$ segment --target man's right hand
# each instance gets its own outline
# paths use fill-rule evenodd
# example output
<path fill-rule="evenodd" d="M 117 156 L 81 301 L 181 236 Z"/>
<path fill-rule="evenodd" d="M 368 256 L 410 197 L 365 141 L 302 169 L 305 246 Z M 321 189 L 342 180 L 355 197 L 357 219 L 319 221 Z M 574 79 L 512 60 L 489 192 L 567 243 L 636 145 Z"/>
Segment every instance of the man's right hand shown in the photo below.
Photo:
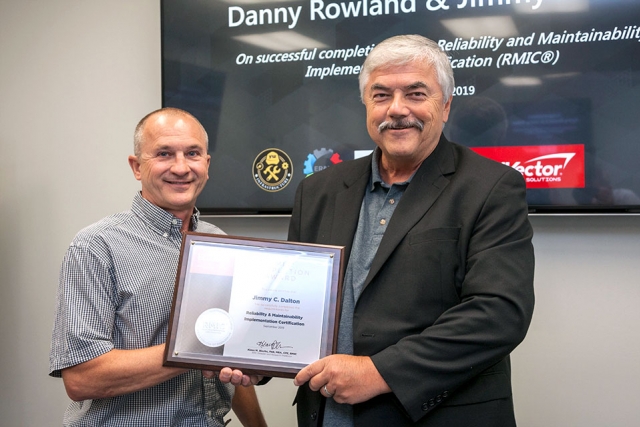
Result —
<path fill-rule="evenodd" d="M 211 379 L 217 374 L 221 382 L 226 383 L 230 383 L 235 386 L 241 385 L 244 386 L 256 385 L 264 377 L 256 375 L 244 375 L 242 371 L 235 369 L 225 367 L 218 372 L 206 370 L 202 370 L 204 377 Z"/>

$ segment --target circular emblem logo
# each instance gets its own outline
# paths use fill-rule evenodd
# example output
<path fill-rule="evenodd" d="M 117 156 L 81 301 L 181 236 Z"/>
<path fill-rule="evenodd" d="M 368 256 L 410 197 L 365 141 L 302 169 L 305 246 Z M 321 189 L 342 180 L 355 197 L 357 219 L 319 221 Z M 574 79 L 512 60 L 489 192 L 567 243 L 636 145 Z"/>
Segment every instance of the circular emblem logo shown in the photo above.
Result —
<path fill-rule="evenodd" d="M 198 318 L 195 325 L 195 332 L 199 341 L 206 346 L 211 347 L 218 347 L 223 345 L 228 341 L 232 334 L 233 330 L 233 325 L 230 315 L 224 310 L 217 308 L 205 310 Z"/>
<path fill-rule="evenodd" d="M 255 183 L 264 190 L 270 192 L 276 192 L 281 190 L 287 186 L 291 181 L 293 170 L 291 159 L 284 151 L 276 148 L 271 148 L 263 151 L 255 158 L 253 165 L 253 175 Z"/>
<path fill-rule="evenodd" d="M 307 176 L 320 171 L 335 164 L 343 162 L 339 153 L 335 153 L 333 149 L 320 148 L 315 150 L 307 156 L 307 160 L 305 160 L 304 165 L 303 173 Z"/>

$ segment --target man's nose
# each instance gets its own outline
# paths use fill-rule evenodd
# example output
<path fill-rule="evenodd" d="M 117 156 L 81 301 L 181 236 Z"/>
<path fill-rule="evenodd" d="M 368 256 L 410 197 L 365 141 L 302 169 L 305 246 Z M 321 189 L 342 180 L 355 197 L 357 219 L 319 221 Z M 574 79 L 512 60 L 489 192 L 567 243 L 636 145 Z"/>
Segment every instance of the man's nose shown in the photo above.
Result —
<path fill-rule="evenodd" d="M 388 115 L 392 117 L 403 117 L 409 115 L 410 111 L 407 105 L 405 97 L 403 93 L 394 92 L 391 103 L 388 110 Z"/>
<path fill-rule="evenodd" d="M 183 153 L 177 153 L 174 159 L 171 169 L 172 172 L 179 175 L 188 173 L 190 169 L 188 165 L 187 159 L 185 157 Z"/>

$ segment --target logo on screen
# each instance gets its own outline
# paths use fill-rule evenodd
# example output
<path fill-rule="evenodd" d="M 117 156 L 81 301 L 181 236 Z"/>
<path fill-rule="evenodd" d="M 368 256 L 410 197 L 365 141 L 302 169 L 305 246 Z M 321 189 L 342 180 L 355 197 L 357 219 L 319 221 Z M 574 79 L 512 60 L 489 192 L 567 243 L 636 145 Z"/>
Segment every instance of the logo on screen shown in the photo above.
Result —
<path fill-rule="evenodd" d="M 253 165 L 253 175 L 255 183 L 262 189 L 269 192 L 276 192 L 281 190 L 287 186 L 291 181 L 293 170 L 291 159 L 284 151 L 276 148 L 270 148 L 261 152 L 255 159 Z"/>
<path fill-rule="evenodd" d="M 307 176 L 327 168 L 342 161 L 339 154 L 330 149 L 322 148 L 318 150 L 315 150 L 307 156 L 307 160 L 305 160 L 304 165 L 303 173 Z"/>
<path fill-rule="evenodd" d="M 527 188 L 585 188 L 585 168 L 584 145 L 573 144 L 568 145 L 515 146 L 497 147 L 475 147 L 471 149 L 481 155 L 502 163 L 515 169 L 521 173 L 525 179 Z"/>

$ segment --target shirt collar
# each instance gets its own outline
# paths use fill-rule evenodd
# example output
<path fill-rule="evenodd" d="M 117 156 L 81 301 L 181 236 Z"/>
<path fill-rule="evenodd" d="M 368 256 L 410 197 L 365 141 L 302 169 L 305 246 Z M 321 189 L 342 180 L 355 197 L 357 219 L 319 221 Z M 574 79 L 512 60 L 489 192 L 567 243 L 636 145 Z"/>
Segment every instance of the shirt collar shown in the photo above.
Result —
<path fill-rule="evenodd" d="M 374 191 L 376 183 L 385 188 L 390 188 L 391 186 L 384 182 L 380 174 L 379 165 L 381 154 L 381 149 L 378 147 L 376 147 L 372 157 L 371 170 L 370 191 Z M 396 185 L 408 185 L 415 174 L 415 172 L 404 182 L 393 184 Z"/>
<path fill-rule="evenodd" d="M 153 228 L 157 229 L 161 234 L 170 232 L 172 228 L 175 229 L 180 230 L 182 226 L 182 220 L 176 217 L 172 214 L 157 206 L 142 197 L 139 191 L 135 196 L 133 201 L 131 210 L 146 223 Z M 200 213 L 197 208 L 194 208 L 194 212 L 191 217 L 192 230 L 196 230 L 197 228 Z"/>

